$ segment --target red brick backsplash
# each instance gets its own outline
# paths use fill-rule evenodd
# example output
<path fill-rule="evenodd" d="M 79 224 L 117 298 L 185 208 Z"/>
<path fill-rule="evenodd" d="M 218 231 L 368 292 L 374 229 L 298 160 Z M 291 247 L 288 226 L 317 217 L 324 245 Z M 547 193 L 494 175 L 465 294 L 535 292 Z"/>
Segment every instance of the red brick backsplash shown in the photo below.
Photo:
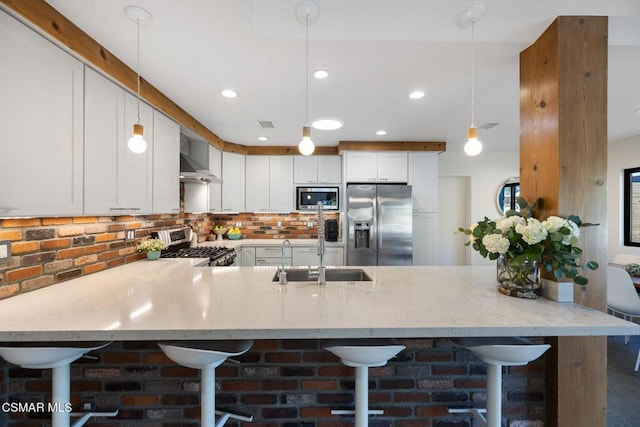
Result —
<path fill-rule="evenodd" d="M 333 416 L 330 409 L 351 409 L 354 403 L 354 369 L 343 365 L 335 356 L 324 350 L 319 340 L 257 340 L 249 352 L 236 358 L 242 363 L 225 363 L 216 369 L 216 396 L 218 405 L 254 414 L 254 422 L 250 424 L 229 421 L 225 426 L 280 427 L 345 427 L 353 425 L 353 416 Z M 200 380 L 198 371 L 176 365 L 159 350 L 155 342 L 117 342 L 95 353 L 96 359 L 80 359 L 72 364 L 71 402 L 75 408 L 88 402 L 98 409 L 119 408 L 118 417 L 92 421 L 91 425 L 119 427 L 140 426 L 198 425 L 200 409 Z M 485 403 L 486 367 L 467 350 L 453 347 L 447 339 L 400 340 L 407 348 L 385 366 L 370 369 L 369 386 L 370 405 L 372 409 L 384 409 L 384 414 L 370 417 L 371 427 L 393 426 L 400 427 L 468 427 L 472 425 L 471 415 L 450 415 L 446 409 L 452 407 L 483 407 Z M 545 425 L 545 362 L 543 358 L 525 367 L 505 367 L 503 379 L 504 415 L 506 425 L 530 427 Z M 0 400 L 4 397 L 5 402 L 43 402 L 50 398 L 51 370 L 35 370 L 5 365 L 4 373 L 0 363 Z M 7 421 L 1 425 L 40 427 L 48 425 L 49 413 L 0 413 L 0 422 L 4 414 Z"/>
<path fill-rule="evenodd" d="M 256 214 L 244 213 L 235 215 L 183 214 L 105 217 L 95 216 L 47 218 L 0 219 L 0 240 L 10 240 L 12 256 L 7 262 L 0 262 L 0 299 L 6 298 L 141 259 L 144 255 L 136 252 L 135 245 L 154 231 L 190 225 L 197 233 L 199 243 L 206 240 L 216 224 L 232 227 L 240 222 L 244 238 L 273 239 L 315 238 L 317 234 L 317 221 L 315 215 L 301 214 Z M 125 230 L 136 230 L 134 240 L 125 242 Z M 326 214 L 326 218 L 339 218 L 339 214 Z"/>

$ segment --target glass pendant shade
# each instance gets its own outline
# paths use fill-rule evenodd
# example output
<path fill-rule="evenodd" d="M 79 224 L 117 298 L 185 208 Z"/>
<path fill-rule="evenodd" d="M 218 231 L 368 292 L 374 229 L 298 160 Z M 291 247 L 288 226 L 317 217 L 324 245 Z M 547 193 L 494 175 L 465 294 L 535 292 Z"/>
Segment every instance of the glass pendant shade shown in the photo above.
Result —
<path fill-rule="evenodd" d="M 477 135 L 477 129 L 474 127 L 470 127 L 468 130 L 468 140 L 464 146 L 464 151 L 467 155 L 471 156 L 475 156 L 479 154 L 482 150 L 482 143 L 478 140 Z"/>
<path fill-rule="evenodd" d="M 139 154 L 145 152 L 147 148 L 147 143 L 143 137 L 144 133 L 143 125 L 139 124 L 134 124 L 133 129 L 133 136 L 129 139 L 127 144 L 130 151 L 134 153 Z"/>
<path fill-rule="evenodd" d="M 301 154 L 307 156 L 312 155 L 315 149 L 315 146 L 311 138 L 310 126 L 303 126 L 303 135 L 298 147 Z"/>

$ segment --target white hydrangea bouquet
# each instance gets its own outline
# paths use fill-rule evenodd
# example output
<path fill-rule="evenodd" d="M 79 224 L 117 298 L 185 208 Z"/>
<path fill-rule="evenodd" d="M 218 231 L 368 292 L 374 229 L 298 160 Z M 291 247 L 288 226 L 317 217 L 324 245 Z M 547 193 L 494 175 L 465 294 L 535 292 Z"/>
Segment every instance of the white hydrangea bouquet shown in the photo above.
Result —
<path fill-rule="evenodd" d="M 583 286 L 588 283 L 588 279 L 580 274 L 580 270 L 595 270 L 599 265 L 594 261 L 582 262 L 582 249 L 576 246 L 580 232 L 580 227 L 595 225 L 583 223 L 577 215 L 571 215 L 566 218 L 551 216 L 542 221 L 534 217 L 534 211 L 542 204 L 540 199 L 530 206 L 523 198 L 518 198 L 520 211 L 509 211 L 501 218 L 494 220 L 487 218 L 467 228 L 458 229 L 471 237 L 465 245 L 470 245 L 484 257 L 495 260 L 501 257 L 513 267 L 514 282 L 531 282 L 531 268 L 522 268 L 533 263 L 540 263 L 545 270 L 553 274 L 556 279 L 566 278 L 572 280 L 575 284 Z M 519 273 L 522 277 L 517 277 Z"/>

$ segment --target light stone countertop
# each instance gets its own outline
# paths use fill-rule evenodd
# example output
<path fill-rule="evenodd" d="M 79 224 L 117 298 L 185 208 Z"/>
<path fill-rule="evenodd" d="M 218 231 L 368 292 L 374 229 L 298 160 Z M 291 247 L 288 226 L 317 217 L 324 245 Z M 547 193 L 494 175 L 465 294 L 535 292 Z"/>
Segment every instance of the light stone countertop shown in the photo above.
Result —
<path fill-rule="evenodd" d="M 640 335 L 640 326 L 579 305 L 557 303 L 546 299 L 526 300 L 501 295 L 496 288 L 494 267 L 363 267 L 374 281 L 351 284 L 344 282 L 331 282 L 322 287 L 314 283 L 292 282 L 285 286 L 272 281 L 276 267 L 195 267 L 203 259 L 161 259 L 156 261 L 142 260 L 0 301 L 0 341 L 125 340 L 194 339 L 274 339 L 396 337 L 529 336 Z"/>

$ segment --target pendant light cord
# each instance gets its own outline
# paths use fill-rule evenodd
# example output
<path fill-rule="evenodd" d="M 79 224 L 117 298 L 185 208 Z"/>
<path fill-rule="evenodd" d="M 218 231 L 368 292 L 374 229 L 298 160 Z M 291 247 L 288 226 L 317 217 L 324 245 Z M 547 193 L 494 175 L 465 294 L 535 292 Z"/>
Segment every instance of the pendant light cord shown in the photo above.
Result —
<path fill-rule="evenodd" d="M 308 115 L 309 93 L 308 73 L 309 63 L 309 13 L 306 13 L 305 18 L 305 126 L 309 125 L 308 124 Z"/>
<path fill-rule="evenodd" d="M 136 20 L 137 24 L 137 52 L 136 63 L 137 85 L 137 123 L 140 124 L 140 74 L 139 70 L 140 58 L 140 19 Z"/>
<path fill-rule="evenodd" d="M 474 113 L 475 101 L 474 103 L 475 85 L 475 51 L 474 47 L 475 43 L 475 20 L 472 19 L 471 22 L 472 44 L 471 45 L 471 99 L 470 103 L 471 111 L 471 127 L 475 127 Z"/>

